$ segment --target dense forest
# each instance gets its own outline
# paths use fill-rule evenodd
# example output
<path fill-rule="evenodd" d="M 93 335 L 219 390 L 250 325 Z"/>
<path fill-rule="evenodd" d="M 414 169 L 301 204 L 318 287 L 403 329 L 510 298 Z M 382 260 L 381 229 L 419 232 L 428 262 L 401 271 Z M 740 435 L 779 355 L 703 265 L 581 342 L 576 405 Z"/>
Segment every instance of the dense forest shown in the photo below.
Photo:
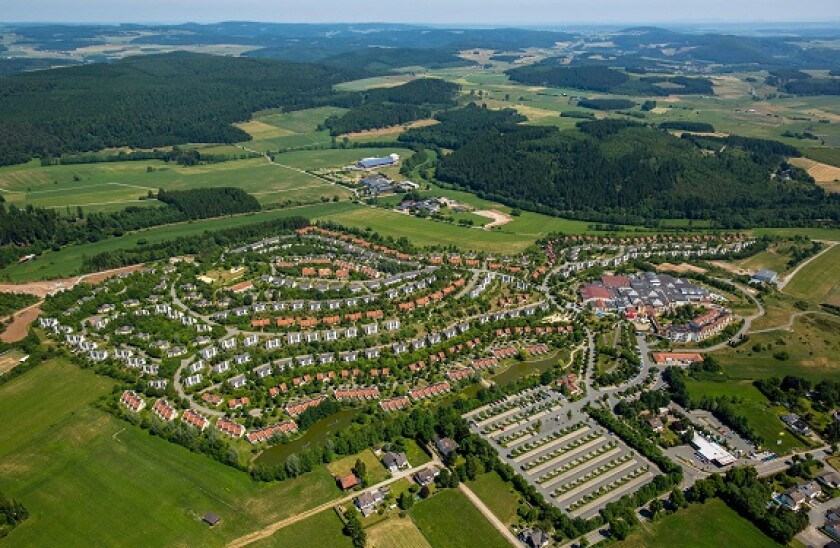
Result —
<path fill-rule="evenodd" d="M 170 191 L 159 190 L 157 199 L 174 207 L 190 219 L 198 219 L 260 210 L 260 205 L 254 197 L 240 188 L 228 187 L 214 187 L 210 188 L 199 188 L 186 190 Z"/>
<path fill-rule="evenodd" d="M 782 86 L 783 90 L 789 93 L 800 95 L 840 95 L 840 78 L 811 78 L 803 80 L 796 80 L 788 82 Z"/>
<path fill-rule="evenodd" d="M 456 50 L 440 49 L 399 48 L 370 47 L 346 52 L 321 59 L 322 64 L 355 68 L 376 74 L 388 73 L 398 68 L 405 67 L 421 66 L 431 69 L 439 69 L 474 65 L 474 62 L 459 57 Z"/>
<path fill-rule="evenodd" d="M 712 133 L 715 131 L 713 124 L 705 123 L 706 122 L 681 121 L 668 121 L 657 124 L 662 129 Z"/>
<path fill-rule="evenodd" d="M 7 536 L 10 531 L 29 517 L 28 510 L 18 501 L 13 499 L 7 498 L 4 494 L 0 492 L 0 538 Z"/>
<path fill-rule="evenodd" d="M 555 128 L 522 126 L 514 131 L 485 131 L 474 135 L 463 147 L 444 157 L 438 168 L 437 178 L 477 192 L 480 196 L 501 200 L 511 205 L 547 213 L 596 221 L 639 223 L 668 218 L 712 219 L 720 226 L 738 228 L 760 224 L 771 226 L 793 225 L 818 220 L 837 223 L 840 219 L 840 198 L 827 194 L 805 175 L 788 180 L 771 177 L 782 165 L 786 157 L 800 155 L 795 148 L 775 142 L 733 136 L 724 138 L 687 136 L 681 139 L 661 130 L 635 123 L 616 120 L 579 122 L 577 130 L 560 131 Z M 437 126 L 431 126 L 425 132 L 434 132 Z"/>
<path fill-rule="evenodd" d="M 594 98 L 592 99 L 580 99 L 577 104 L 579 107 L 597 110 L 612 110 L 629 109 L 635 106 L 637 104 L 631 100 L 623 99 Z"/>
<path fill-rule="evenodd" d="M 0 318 L 8 316 L 13 313 L 37 302 L 38 298 L 33 295 L 24 293 L 12 293 L 0 292 Z"/>
<path fill-rule="evenodd" d="M 487 131 L 496 133 L 514 130 L 520 122 L 524 122 L 526 118 L 513 109 L 491 110 L 471 103 L 462 108 L 438 113 L 435 117 L 440 123 L 433 126 L 412 129 L 400 135 L 399 140 L 403 142 L 450 149 L 457 149 L 463 147 L 472 137 Z"/>
<path fill-rule="evenodd" d="M 593 65 L 571 66 L 559 65 L 557 59 L 551 58 L 534 64 L 511 69 L 506 72 L 513 81 L 529 85 L 537 85 L 630 95 L 651 95 L 655 96 L 701 94 L 710 95 L 714 94 L 711 80 L 706 78 L 678 76 L 645 76 L 635 79 L 624 72 L 601 65 Z"/>
<path fill-rule="evenodd" d="M 361 94 L 361 103 L 341 115 L 328 118 L 323 124 L 333 136 L 348 133 L 393 126 L 429 117 L 434 109 L 454 106 L 454 100 L 461 88 L 457 85 L 440 79 L 424 78 L 411 81 L 402 85 L 390 88 L 375 88 Z"/>
<path fill-rule="evenodd" d="M 274 107 L 297 109 L 357 99 L 351 94 L 338 94 L 331 89 L 334 84 L 354 78 L 358 73 L 334 67 L 263 60 L 183 53 L 131 57 L 115 63 L 91 65 L 20 74 L 0 79 L 0 165 L 24 162 L 35 156 L 44 157 L 123 146 L 149 148 L 191 142 L 236 142 L 250 139 L 247 133 L 229 124 L 249 119 L 256 110 Z"/>

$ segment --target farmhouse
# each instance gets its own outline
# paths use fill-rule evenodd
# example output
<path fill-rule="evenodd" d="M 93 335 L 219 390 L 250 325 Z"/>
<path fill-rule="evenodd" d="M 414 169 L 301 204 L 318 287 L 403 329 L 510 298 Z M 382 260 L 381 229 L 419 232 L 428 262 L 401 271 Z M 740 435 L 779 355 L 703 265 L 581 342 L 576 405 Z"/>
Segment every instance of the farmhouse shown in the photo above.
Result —
<path fill-rule="evenodd" d="M 397 453 L 389 452 L 383 456 L 382 460 L 383 464 L 391 473 L 395 473 L 401 469 L 405 469 L 410 467 L 409 463 L 404 452 Z"/>
<path fill-rule="evenodd" d="M 419 471 L 414 474 L 414 479 L 417 484 L 421 486 L 426 486 L 433 482 L 435 478 L 439 475 L 439 469 L 432 467 L 426 468 Z"/>
<path fill-rule="evenodd" d="M 354 502 L 357 507 L 364 517 L 367 517 L 375 512 L 376 506 L 384 501 L 387 493 L 387 487 L 365 492 L 355 498 Z"/>

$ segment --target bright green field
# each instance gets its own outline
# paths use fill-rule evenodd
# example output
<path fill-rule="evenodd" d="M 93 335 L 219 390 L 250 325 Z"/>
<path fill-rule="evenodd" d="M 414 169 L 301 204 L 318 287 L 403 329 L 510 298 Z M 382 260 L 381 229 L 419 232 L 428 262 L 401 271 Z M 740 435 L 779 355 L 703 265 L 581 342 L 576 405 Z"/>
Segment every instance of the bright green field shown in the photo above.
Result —
<path fill-rule="evenodd" d="M 330 509 L 316 514 L 303 520 L 283 528 L 267 539 L 253 544 L 254 547 L 307 548 L 316 546 L 333 548 L 352 547 L 352 540 L 342 533 L 343 524 L 334 510 Z"/>
<path fill-rule="evenodd" d="M 367 484 L 374 485 L 388 478 L 390 474 L 388 471 L 374 454 L 372 450 L 368 448 L 356 455 L 351 455 L 335 461 L 327 465 L 327 468 L 333 476 L 345 476 L 351 473 L 354 466 L 357 460 L 361 460 L 365 465 L 367 477 Z"/>
<path fill-rule="evenodd" d="M 503 481 L 496 471 L 479 475 L 474 481 L 467 482 L 468 487 L 479 497 L 502 522 L 508 525 L 514 524 L 517 520 L 517 512 L 520 502 L 520 498 L 510 484 Z"/>
<path fill-rule="evenodd" d="M 188 451 L 89 406 L 89 402 L 110 391 L 112 382 L 57 359 L 46 363 L 0 387 L 0 418 L 5 426 L 0 445 L 0 491 L 23 502 L 32 515 L 5 540 L 13 546 L 51 546 L 60 538 L 62 546 L 171 545 L 221 546 L 231 540 L 341 495 L 324 467 L 295 480 L 268 485 L 255 483 L 244 473 Z M 220 524 L 212 530 L 200 522 L 200 516 L 211 509 L 223 516 Z"/>
<path fill-rule="evenodd" d="M 327 218 L 344 211 L 358 209 L 358 206 L 348 202 L 322 204 L 277 210 L 269 210 L 256 213 L 173 224 L 156 227 L 129 234 L 119 238 L 113 238 L 98 242 L 66 247 L 57 252 L 47 251 L 35 260 L 25 263 L 12 265 L 3 272 L 13 281 L 23 281 L 70 276 L 79 272 L 84 255 L 93 255 L 101 252 L 130 248 L 138 244 L 138 240 L 145 240 L 149 243 L 185 236 L 200 234 L 206 231 L 218 230 L 298 215 L 310 218 Z"/>
<path fill-rule="evenodd" d="M 676 546 L 683 548 L 731 547 L 746 548 L 765 548 L 779 545 L 767 536 L 751 523 L 740 516 L 719 499 L 712 499 L 701 505 L 692 505 L 673 514 L 661 518 L 653 524 L 645 523 L 634 531 L 627 539 L 615 545 L 619 548 L 670 548 Z"/>
<path fill-rule="evenodd" d="M 817 381 L 826 378 L 840 379 L 840 319 L 824 316 L 799 317 L 794 323 L 794 331 L 780 330 L 756 334 L 751 334 L 748 342 L 737 348 L 728 348 L 714 353 L 730 378 L 753 379 L 774 376 L 797 375 Z M 790 357 L 786 360 L 778 360 L 772 355 L 779 352 L 787 352 Z M 761 344 L 764 350 L 756 352 L 751 349 L 755 344 Z"/>
<path fill-rule="evenodd" d="M 270 164 L 262 158 L 195 166 L 178 166 L 159 161 L 114 162 L 79 165 L 41 166 L 33 162 L 20 166 L 0 168 L 0 189 L 7 202 L 22 206 L 30 204 L 36 206 L 60 209 L 82 207 L 84 211 L 104 211 L 121 209 L 133 205 L 161 205 L 156 200 L 144 201 L 140 199 L 156 189 L 177 190 L 201 187 L 235 186 L 255 195 L 263 204 L 287 200 L 311 201 L 336 195 L 346 199 L 352 193 L 345 188 L 327 183 L 321 179 L 296 170 Z M 308 167 L 306 157 L 318 153 L 305 151 L 298 153 L 297 167 Z M 319 165 L 321 155 L 313 156 L 314 162 Z"/>
<path fill-rule="evenodd" d="M 784 289 L 784 293 L 818 304 L 831 297 L 840 296 L 840 246 L 836 245 L 809 263 L 801 270 L 797 274 Z"/>
<path fill-rule="evenodd" d="M 724 382 L 698 381 L 689 380 L 686 385 L 693 400 L 705 396 L 713 397 L 724 396 L 742 399 L 734 405 L 739 414 L 743 415 L 764 440 L 765 447 L 775 452 L 786 453 L 794 449 L 803 447 L 802 443 L 789 432 L 779 418 L 779 413 L 783 412 L 784 408 L 772 406 L 765 396 L 748 381 L 735 382 L 731 381 Z"/>
<path fill-rule="evenodd" d="M 418 528 L 431 545 L 436 548 L 459 548 L 479 545 L 483 548 L 507 548 L 508 544 L 502 536 L 458 489 L 446 489 L 425 500 L 414 505 L 410 512 Z"/>

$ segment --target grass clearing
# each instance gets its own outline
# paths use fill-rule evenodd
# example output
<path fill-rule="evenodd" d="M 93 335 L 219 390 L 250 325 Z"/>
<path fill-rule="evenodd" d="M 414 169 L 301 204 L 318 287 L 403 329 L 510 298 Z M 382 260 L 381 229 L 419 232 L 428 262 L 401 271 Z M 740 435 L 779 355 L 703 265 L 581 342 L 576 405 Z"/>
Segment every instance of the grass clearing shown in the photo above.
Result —
<path fill-rule="evenodd" d="M 669 548 L 675 546 L 686 548 L 706 548 L 712 546 L 737 546 L 741 548 L 764 548 L 779 545 L 761 531 L 754 525 L 738 514 L 719 499 L 712 499 L 703 504 L 694 504 L 673 514 L 661 518 L 652 524 L 645 522 L 626 539 L 615 545 L 619 548 Z"/>
<path fill-rule="evenodd" d="M 469 487 L 490 510 L 506 525 L 511 525 L 517 522 L 517 512 L 521 501 L 520 497 L 509 483 L 504 482 L 497 472 L 493 471 L 479 476 L 473 481 L 466 483 Z"/>
<path fill-rule="evenodd" d="M 460 548 L 466 546 L 473 546 L 478 542 L 485 548 L 508 548 L 508 543 L 502 536 L 484 517 L 476 507 L 457 489 L 446 489 L 423 501 L 419 502 L 412 507 L 410 513 L 416 525 L 428 542 L 436 548 Z"/>
<path fill-rule="evenodd" d="M 367 449 L 355 455 L 348 456 L 328 464 L 327 468 L 333 476 L 346 476 L 350 474 L 357 460 L 361 460 L 366 467 L 367 479 L 369 485 L 374 485 L 388 478 L 389 473 L 374 454 L 371 449 Z"/>
<path fill-rule="evenodd" d="M 32 517 L 12 532 L 7 541 L 17 546 L 47 546 L 60 537 L 63 546 L 117 545 L 136 544 L 221 546 L 236 537 L 341 496 L 324 466 L 292 481 L 269 484 L 253 483 L 246 474 L 148 434 L 88 405 L 94 400 L 112 389 L 113 381 L 78 368 L 59 358 L 45 363 L 0 387 L 0 418 L 7 426 L 0 440 L 0 491 L 25 503 Z M 223 517 L 219 525 L 212 529 L 200 522 L 201 514 L 213 510 Z M 125 516 L 142 516 L 137 521 Z"/>
<path fill-rule="evenodd" d="M 431 548 L 431 546 L 412 520 L 409 517 L 403 518 L 392 517 L 374 525 L 366 530 L 367 536 L 367 546 L 374 548 Z"/>
<path fill-rule="evenodd" d="M 405 439 L 405 449 L 406 457 L 412 468 L 428 463 L 432 460 L 428 453 L 421 448 L 413 439 Z"/>
<path fill-rule="evenodd" d="M 779 330 L 763 333 L 752 333 L 748 342 L 736 348 L 726 348 L 714 354 L 723 367 L 724 371 L 731 379 L 753 379 L 774 376 L 796 375 L 811 379 L 816 382 L 825 378 L 840 380 L 840 319 L 821 315 L 800 317 L 793 322 L 793 331 Z M 787 359 L 779 359 L 773 354 L 787 353 Z M 754 350 L 755 346 L 760 344 L 761 350 Z"/>

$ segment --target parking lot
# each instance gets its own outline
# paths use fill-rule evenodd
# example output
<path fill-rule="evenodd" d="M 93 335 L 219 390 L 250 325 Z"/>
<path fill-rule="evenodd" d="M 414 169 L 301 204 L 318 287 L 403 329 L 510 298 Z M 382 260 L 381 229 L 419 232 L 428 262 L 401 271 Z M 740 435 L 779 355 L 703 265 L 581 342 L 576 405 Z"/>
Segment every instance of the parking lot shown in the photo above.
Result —
<path fill-rule="evenodd" d="M 474 432 L 482 436 L 498 451 L 501 458 L 537 488 L 546 499 L 573 517 L 590 518 L 606 505 L 650 480 L 659 472 L 657 468 L 632 450 L 617 437 L 578 411 L 568 412 L 573 408 L 560 393 L 544 386 L 523 392 L 473 411 L 465 416 Z"/>

